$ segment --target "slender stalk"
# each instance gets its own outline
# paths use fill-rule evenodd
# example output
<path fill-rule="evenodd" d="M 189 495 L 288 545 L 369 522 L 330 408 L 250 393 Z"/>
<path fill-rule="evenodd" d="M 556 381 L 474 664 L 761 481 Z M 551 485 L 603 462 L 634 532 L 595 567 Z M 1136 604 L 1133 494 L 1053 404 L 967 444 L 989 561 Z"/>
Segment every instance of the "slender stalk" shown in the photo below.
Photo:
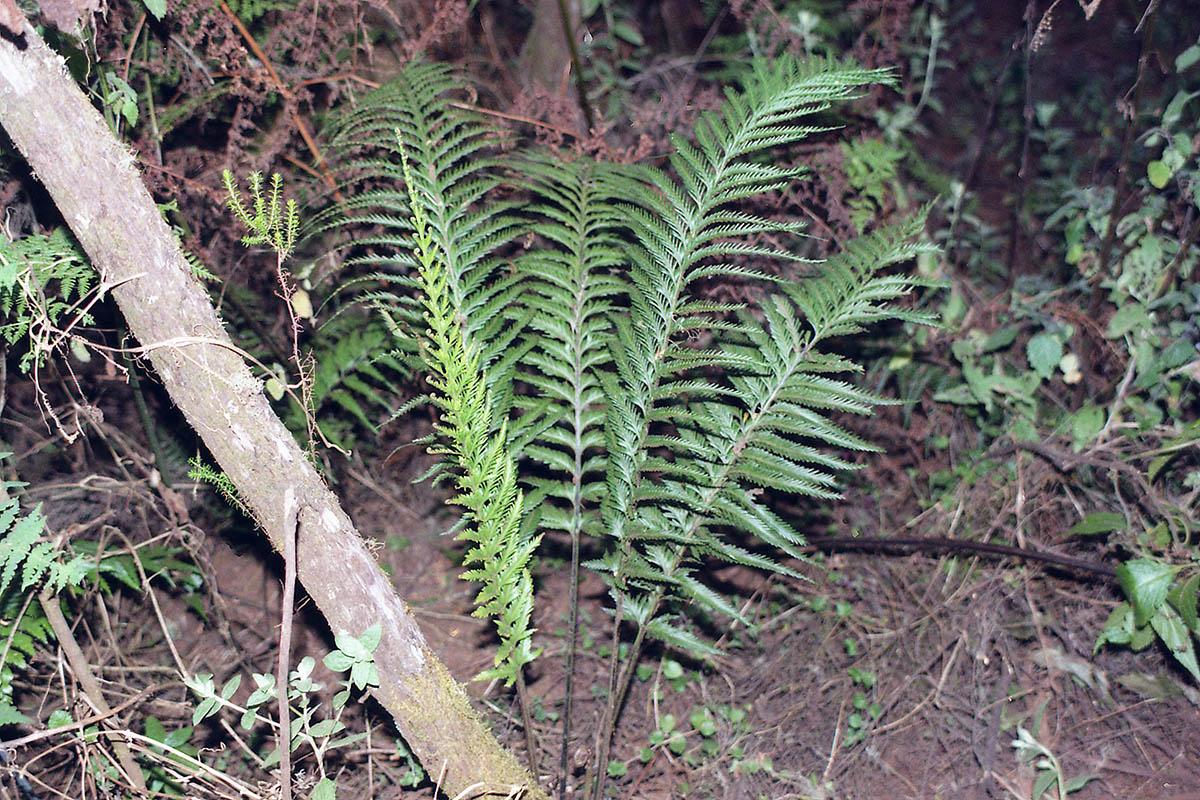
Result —
<path fill-rule="evenodd" d="M 75 638 L 61 610 L 58 597 L 47 586 L 41 590 L 38 597 L 45 616 L 85 696 L 100 715 L 108 716 L 114 713 L 105 698 L 98 682 L 88 663 L 87 659 Z M 121 738 L 114 738 L 112 745 L 115 755 L 131 785 L 140 793 L 147 789 L 144 775 L 133 756 L 127 744 Z"/>
<path fill-rule="evenodd" d="M 292 800 L 290 751 L 291 747 L 291 732 L 288 687 L 289 658 L 291 645 L 296 575 L 296 545 L 299 532 L 300 509 L 297 503 L 287 510 L 283 535 L 284 548 L 283 553 L 285 573 L 281 605 L 281 624 L 276 676 L 279 725 L 277 736 L 280 753 L 280 775 L 281 797 L 285 800 Z M 294 496 L 289 492 L 286 497 L 294 502 Z"/>
<path fill-rule="evenodd" d="M 1124 133 L 1117 170 L 1117 180 L 1108 217 L 1108 222 L 1098 261 L 1099 265 L 1094 284 L 1098 285 L 1108 275 L 1110 258 L 1115 238 L 1119 215 L 1128 178 L 1129 159 L 1137 128 L 1137 117 L 1146 83 L 1145 74 L 1153 55 L 1152 42 L 1160 0 L 1152 0 L 1139 26 L 1143 28 L 1141 47 L 1132 100 L 1128 107 L 1128 123 Z M 1093 319 L 1099 308 L 1100 293 L 1093 292 L 1094 301 L 1089 314 Z"/>
<path fill-rule="evenodd" d="M 530 702 L 522 668 L 516 672 L 516 687 L 526 742 L 528 767 L 535 781 L 539 780 L 540 774 L 538 754 L 538 746 L 530 712 Z"/>
<path fill-rule="evenodd" d="M 588 134 L 590 134 L 595 126 L 595 119 L 587 93 L 586 84 L 576 42 L 573 20 L 567 5 L 568 0 L 558 0 L 558 4 L 566 41 L 575 76 L 575 81 L 579 105 L 584 116 Z"/>
<path fill-rule="evenodd" d="M 628 652 L 624 669 L 620 669 L 619 652 L 622 598 L 618 595 L 617 606 L 618 612 L 614 621 L 608 699 L 597 737 L 596 757 L 594 763 L 594 775 L 590 800 L 601 800 L 607 777 L 607 765 L 613 732 L 644 643 L 646 628 L 645 624 L 639 624 L 632 644 Z M 652 618 L 662 600 L 662 589 L 656 589 L 650 604 L 650 615 L 646 618 Z"/>
<path fill-rule="evenodd" d="M 1018 192 L 1012 211 L 1009 246 L 1006 261 L 1006 268 L 1010 290 L 1015 277 L 1015 260 L 1022 234 L 1030 177 L 1029 173 L 1032 130 L 1034 121 L 1032 68 L 1035 36 L 1034 32 L 1035 0 L 1028 0 L 1024 14 L 1026 28 L 1024 42 L 1023 74 L 1022 79 L 1024 100 L 1022 113 L 1023 127 L 1022 141 L 1018 172 Z"/>
<path fill-rule="evenodd" d="M 571 554 L 569 588 L 569 612 L 562 742 L 560 757 L 560 798 L 565 799 L 567 793 L 571 723 L 574 701 L 574 679 L 579 617 L 578 610 L 580 548 L 580 537 L 583 524 L 583 400 L 582 391 L 584 368 L 579 357 L 582 352 L 583 281 L 577 284 L 575 315 L 572 323 L 574 342 L 574 378 L 573 459 L 574 478 L 572 495 Z"/>

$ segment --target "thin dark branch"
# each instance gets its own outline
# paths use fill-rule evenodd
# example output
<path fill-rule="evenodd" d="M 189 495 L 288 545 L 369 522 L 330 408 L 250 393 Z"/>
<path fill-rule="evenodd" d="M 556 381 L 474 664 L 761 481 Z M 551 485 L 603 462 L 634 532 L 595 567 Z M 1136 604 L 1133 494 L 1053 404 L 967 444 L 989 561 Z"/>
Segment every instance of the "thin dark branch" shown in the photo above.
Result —
<path fill-rule="evenodd" d="M 1015 270 L 1016 256 L 1021 239 L 1030 179 L 1030 155 L 1032 132 L 1034 122 L 1032 58 L 1035 47 L 1034 24 L 1036 8 L 1036 0 L 1028 0 L 1024 16 L 1026 25 L 1024 41 L 1024 67 L 1022 79 L 1024 104 L 1022 113 L 1023 131 L 1018 177 L 1018 193 L 1012 212 L 1009 247 L 1006 261 L 1007 273 L 1010 288 L 1015 280 Z"/>
<path fill-rule="evenodd" d="M 575 80 L 579 104 L 585 119 L 589 136 L 595 127 L 595 120 L 591 105 L 587 95 L 587 90 L 577 46 L 573 21 L 572 17 L 567 6 L 567 0 L 557 0 L 563 25 L 564 33 L 575 75 Z"/>
<path fill-rule="evenodd" d="M 1109 274 L 1109 263 L 1129 171 L 1129 161 L 1133 142 L 1138 129 L 1137 118 L 1146 84 L 1145 76 L 1151 56 L 1156 17 L 1160 3 L 1156 0 L 1152 0 L 1139 26 L 1142 30 L 1142 39 L 1135 84 L 1131 90 L 1133 97 L 1126 113 L 1128 121 L 1124 134 L 1117 169 L 1117 179 L 1104 238 L 1099 256 L 1097 273 L 1094 282 L 1095 286 Z M 1094 297 L 1101 298 L 1101 293 L 1094 291 Z"/>
<path fill-rule="evenodd" d="M 965 552 L 992 555 L 1050 564 L 1104 577 L 1116 577 L 1116 572 L 1113 567 L 1068 556 L 1010 546 L 956 539 L 917 537 L 904 538 L 892 537 L 808 537 L 808 547 L 814 550 L 855 550 L 882 551 L 898 549 L 937 552 Z"/>

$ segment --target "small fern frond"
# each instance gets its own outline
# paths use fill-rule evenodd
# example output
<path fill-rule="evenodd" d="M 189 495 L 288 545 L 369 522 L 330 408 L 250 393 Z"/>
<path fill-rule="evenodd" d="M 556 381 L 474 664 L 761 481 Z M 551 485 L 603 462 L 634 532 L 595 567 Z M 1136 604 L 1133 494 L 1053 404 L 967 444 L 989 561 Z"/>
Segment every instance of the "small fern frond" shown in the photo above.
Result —
<path fill-rule="evenodd" d="M 39 579 L 49 561 L 44 555 L 47 549 L 52 550 L 50 543 L 40 543 L 46 547 L 39 546 L 38 541 L 44 530 L 44 520 L 41 514 L 41 505 L 36 506 L 33 511 L 18 520 L 18 502 L 14 499 L 5 500 L 0 513 L 0 588 L 0 596 L 6 592 L 20 570 L 22 575 L 20 589 L 25 589 Z"/>
<path fill-rule="evenodd" d="M 60 550 L 53 541 L 40 541 L 45 532 L 45 520 L 39 504 L 26 515 L 18 519 L 19 505 L 15 497 L 0 501 L 0 607 L 8 598 L 20 596 L 44 581 L 50 592 L 56 594 L 67 588 L 80 586 L 87 575 L 93 572 L 96 566 L 95 562 L 81 555 L 65 560 L 59 560 Z M 34 627 L 24 626 L 24 632 L 39 635 L 36 621 L 31 621 Z M 40 631 L 41 641 L 45 641 L 48 631 Z M 0 695 L 9 691 L 6 683 Z M 6 658 L 5 664 L 13 663 L 12 658 Z M 0 457 L 12 455 L 4 453 Z"/>
<path fill-rule="evenodd" d="M 233 482 L 225 473 L 206 464 L 198 456 L 194 456 L 189 459 L 189 468 L 188 477 L 192 480 L 210 484 L 226 501 L 229 505 L 237 508 L 248 517 L 254 518 L 250 508 L 241 499 Z"/>
<path fill-rule="evenodd" d="M 253 210 L 246 207 L 241 197 L 238 185 L 230 170 L 225 169 L 222 176 L 227 195 L 227 205 L 237 219 L 247 228 L 248 232 L 242 239 L 243 245 L 265 244 L 276 253 L 280 264 L 286 261 L 292 250 L 299 230 L 299 215 L 295 200 L 289 199 L 281 207 L 282 176 L 277 173 L 272 175 L 268 192 L 265 197 L 262 190 L 262 172 L 252 171 L 248 178 Z"/>
<path fill-rule="evenodd" d="M 31 340 L 29 349 L 21 356 L 20 367 L 22 372 L 42 363 L 53 342 L 60 342 L 67 338 L 58 329 L 59 324 L 92 324 L 91 316 L 80 312 L 83 298 L 91 292 L 97 281 L 97 273 L 64 227 L 45 234 L 33 234 L 13 242 L 0 234 L 0 310 L 7 318 L 0 326 L 0 337 L 11 344 L 28 335 Z"/>
<path fill-rule="evenodd" d="M 395 346 L 393 335 L 382 315 L 365 315 L 361 309 L 350 309 L 324 322 L 317 330 L 310 343 L 313 366 L 309 391 L 312 415 L 325 438 L 337 447 L 349 449 L 356 434 L 355 427 L 375 432 L 378 419 L 387 417 L 402 392 L 401 382 L 413 376 L 412 355 L 400 352 Z M 306 412 L 295 402 L 290 402 L 283 418 L 292 431 L 303 431 L 307 424 Z M 334 407 L 350 417 L 328 413 Z"/>

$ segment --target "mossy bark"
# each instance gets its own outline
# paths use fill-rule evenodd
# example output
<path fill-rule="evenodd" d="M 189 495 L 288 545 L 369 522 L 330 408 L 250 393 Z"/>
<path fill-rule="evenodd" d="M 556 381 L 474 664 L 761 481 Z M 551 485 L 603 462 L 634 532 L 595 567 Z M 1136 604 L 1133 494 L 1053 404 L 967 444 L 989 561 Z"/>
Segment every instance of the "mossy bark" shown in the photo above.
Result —
<path fill-rule="evenodd" d="M 297 544 L 298 578 L 336 632 L 361 633 L 374 622 L 381 622 L 383 635 L 375 657 L 381 685 L 373 693 L 392 715 L 410 747 L 449 796 L 545 796 L 509 752 L 503 749 L 472 710 L 464 691 L 427 647 L 411 613 L 371 555 L 344 511 L 268 404 L 259 382 L 250 372 L 221 325 L 209 297 L 192 274 L 176 240 L 140 179 L 133 154 L 116 140 L 67 71 L 64 62 L 27 24 L 21 37 L 0 40 L 0 123 L 43 183 L 122 310 L 130 328 L 172 398 L 202 439 L 280 553 L 289 512 L 300 509 Z"/>

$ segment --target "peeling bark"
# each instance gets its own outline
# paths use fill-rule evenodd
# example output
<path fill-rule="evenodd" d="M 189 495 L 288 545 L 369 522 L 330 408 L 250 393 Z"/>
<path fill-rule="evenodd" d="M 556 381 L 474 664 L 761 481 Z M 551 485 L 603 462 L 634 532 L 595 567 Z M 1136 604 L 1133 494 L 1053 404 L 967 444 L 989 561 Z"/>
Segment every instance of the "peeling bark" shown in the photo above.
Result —
<path fill-rule="evenodd" d="M 413 752 L 449 796 L 479 797 L 493 794 L 518 796 L 545 797 L 511 753 L 502 748 L 470 707 L 466 694 L 428 647 L 412 615 L 370 553 L 344 511 L 270 407 L 262 391 L 225 332 L 205 291 L 192 275 L 177 242 L 141 181 L 133 154 L 114 137 L 68 73 L 62 58 L 49 49 L 28 24 L 19 40 L 0 39 L 0 122 L 49 192 L 123 312 L 129 326 L 171 396 L 230 479 L 277 551 L 282 551 L 286 513 L 285 494 L 289 489 L 302 514 L 297 539 L 297 576 L 334 631 L 359 634 L 378 621 L 384 634 L 375 655 L 380 684 L 373 694 L 392 715 Z"/>

